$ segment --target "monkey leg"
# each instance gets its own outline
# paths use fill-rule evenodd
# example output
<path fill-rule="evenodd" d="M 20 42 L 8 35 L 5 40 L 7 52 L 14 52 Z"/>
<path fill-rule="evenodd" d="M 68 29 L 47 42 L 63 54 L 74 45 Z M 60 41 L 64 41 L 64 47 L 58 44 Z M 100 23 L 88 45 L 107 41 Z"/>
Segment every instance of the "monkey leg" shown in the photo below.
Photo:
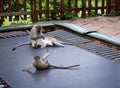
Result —
<path fill-rule="evenodd" d="M 38 48 L 39 48 L 39 47 L 36 41 L 35 40 L 31 40 L 31 44 L 32 48 L 36 48 L 34 49 Z"/>
<path fill-rule="evenodd" d="M 50 54 L 48 51 L 47 53 L 42 56 L 42 61 L 46 62 L 45 63 L 49 61 L 47 59 Z"/>
<path fill-rule="evenodd" d="M 44 39 L 38 39 L 36 42 L 37 46 L 41 48 L 43 48 L 47 46 L 47 45 Z"/>
<path fill-rule="evenodd" d="M 65 46 L 61 43 L 57 41 L 53 41 L 53 44 L 56 46 L 64 47 Z"/>
<path fill-rule="evenodd" d="M 33 66 L 34 65 L 30 65 L 30 66 L 22 70 L 23 71 L 29 71 Z"/>

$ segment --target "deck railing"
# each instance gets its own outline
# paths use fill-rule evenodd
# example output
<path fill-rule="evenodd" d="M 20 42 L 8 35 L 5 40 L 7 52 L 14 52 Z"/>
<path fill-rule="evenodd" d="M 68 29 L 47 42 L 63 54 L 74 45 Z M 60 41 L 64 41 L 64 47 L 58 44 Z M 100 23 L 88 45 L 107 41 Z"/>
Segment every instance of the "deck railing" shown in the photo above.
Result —
<path fill-rule="evenodd" d="M 115 11 L 118 11 L 120 6 L 119 4 L 119 0 L 0 0 L 0 22 L 3 22 L 6 17 L 8 17 L 11 22 L 13 18 L 17 20 L 19 20 L 21 18 L 25 20 L 28 20 L 26 19 L 31 18 L 32 20 L 32 22 L 36 22 L 40 20 L 44 20 L 59 19 L 68 19 L 74 17 L 79 17 L 86 18 L 87 16 L 98 15 L 108 15 Z"/>

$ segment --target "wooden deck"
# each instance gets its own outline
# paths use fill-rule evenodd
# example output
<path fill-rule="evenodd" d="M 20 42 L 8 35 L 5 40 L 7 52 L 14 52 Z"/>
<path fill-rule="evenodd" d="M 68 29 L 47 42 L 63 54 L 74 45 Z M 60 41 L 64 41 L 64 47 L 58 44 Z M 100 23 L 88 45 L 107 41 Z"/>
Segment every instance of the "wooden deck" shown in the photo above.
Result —
<path fill-rule="evenodd" d="M 81 19 L 68 20 L 60 21 L 62 20 L 58 21 L 46 21 L 38 22 L 37 24 L 52 23 L 61 23 L 66 22 L 75 24 L 90 30 L 93 30 L 94 32 L 94 30 L 99 32 L 102 33 L 118 37 L 120 38 L 120 16 L 110 17 L 101 16 L 99 17 L 88 18 L 84 19 L 80 18 Z"/>

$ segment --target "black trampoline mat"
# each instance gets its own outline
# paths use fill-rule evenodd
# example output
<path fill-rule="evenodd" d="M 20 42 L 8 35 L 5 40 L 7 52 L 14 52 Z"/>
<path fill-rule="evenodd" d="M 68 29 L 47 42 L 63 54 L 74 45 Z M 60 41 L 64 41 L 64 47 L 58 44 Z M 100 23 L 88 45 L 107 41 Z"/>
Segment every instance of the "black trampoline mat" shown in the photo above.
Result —
<path fill-rule="evenodd" d="M 19 42 L 24 42 L 29 41 L 29 36 L 23 36 L 21 37 L 15 37 L 3 39 L 0 39 L 0 77 L 4 79 L 4 81 L 8 84 L 13 88 L 90 88 L 88 87 L 95 88 L 120 88 L 120 75 L 119 77 L 120 71 L 120 64 L 116 63 L 113 63 L 109 60 L 105 58 L 95 54 L 89 52 L 83 49 L 79 48 L 75 46 L 67 45 L 66 44 L 64 48 L 58 47 L 48 47 L 49 51 L 50 49 L 51 54 L 48 58 L 51 64 L 58 65 L 62 65 L 66 66 L 75 64 L 79 64 L 82 66 L 66 70 L 64 69 L 50 69 L 42 71 L 35 71 L 35 69 L 33 68 L 29 71 L 31 72 L 21 72 L 23 71 L 21 70 L 30 65 L 33 59 L 34 55 L 37 55 L 42 56 L 45 52 L 46 54 L 46 48 L 42 49 L 34 49 L 29 46 L 24 46 L 19 48 L 14 51 L 12 51 L 12 48 Z"/>

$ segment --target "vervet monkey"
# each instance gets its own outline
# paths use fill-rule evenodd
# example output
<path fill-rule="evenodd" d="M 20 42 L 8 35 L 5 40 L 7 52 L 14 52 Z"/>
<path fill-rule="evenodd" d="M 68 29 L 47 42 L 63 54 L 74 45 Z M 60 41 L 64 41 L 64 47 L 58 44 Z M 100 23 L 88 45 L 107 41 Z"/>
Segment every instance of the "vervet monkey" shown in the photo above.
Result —
<path fill-rule="evenodd" d="M 40 26 L 33 26 L 32 29 L 31 28 L 29 35 L 30 33 L 30 42 L 26 42 L 26 43 L 19 44 L 11 50 L 14 50 L 19 47 L 25 45 L 30 45 L 34 48 L 40 48 L 38 47 L 43 48 L 47 46 L 52 46 L 56 45 L 54 46 L 64 47 L 64 45 L 62 44 L 70 45 L 72 44 L 62 43 L 58 42 L 58 40 L 52 37 L 44 37 L 42 31 L 42 27 Z"/>
<path fill-rule="evenodd" d="M 42 31 L 42 26 L 38 25 L 39 26 L 33 26 L 31 30 L 30 31 L 30 41 L 31 45 L 33 48 L 37 48 L 37 40 L 40 39 L 44 39 Z"/>
<path fill-rule="evenodd" d="M 62 43 L 58 42 L 58 40 L 52 37 L 44 37 L 44 39 L 40 38 L 41 39 L 36 40 L 36 45 L 37 43 L 36 47 L 45 48 L 43 47 L 51 46 L 55 46 L 64 47 L 64 45 Z"/>
<path fill-rule="evenodd" d="M 34 48 L 38 48 L 37 47 L 36 39 L 37 40 L 40 38 L 44 38 L 42 32 L 42 26 L 38 25 L 36 25 L 32 27 L 30 31 L 31 32 L 27 31 L 28 33 L 29 35 L 30 33 L 30 42 L 20 43 L 17 45 L 15 45 L 17 46 L 12 49 L 13 51 L 17 48 L 24 45 L 30 45 Z"/>
<path fill-rule="evenodd" d="M 56 66 L 52 65 L 48 62 L 47 58 L 50 54 L 50 53 L 47 49 L 47 53 L 44 55 L 43 56 L 41 59 L 39 56 L 34 56 L 34 61 L 33 59 L 32 65 L 22 71 L 28 71 L 33 67 L 35 67 L 36 70 L 43 70 L 51 68 L 64 69 L 68 69 L 73 67 L 80 66 L 79 64 L 75 65 L 68 66 L 66 67 L 60 66 Z"/>

